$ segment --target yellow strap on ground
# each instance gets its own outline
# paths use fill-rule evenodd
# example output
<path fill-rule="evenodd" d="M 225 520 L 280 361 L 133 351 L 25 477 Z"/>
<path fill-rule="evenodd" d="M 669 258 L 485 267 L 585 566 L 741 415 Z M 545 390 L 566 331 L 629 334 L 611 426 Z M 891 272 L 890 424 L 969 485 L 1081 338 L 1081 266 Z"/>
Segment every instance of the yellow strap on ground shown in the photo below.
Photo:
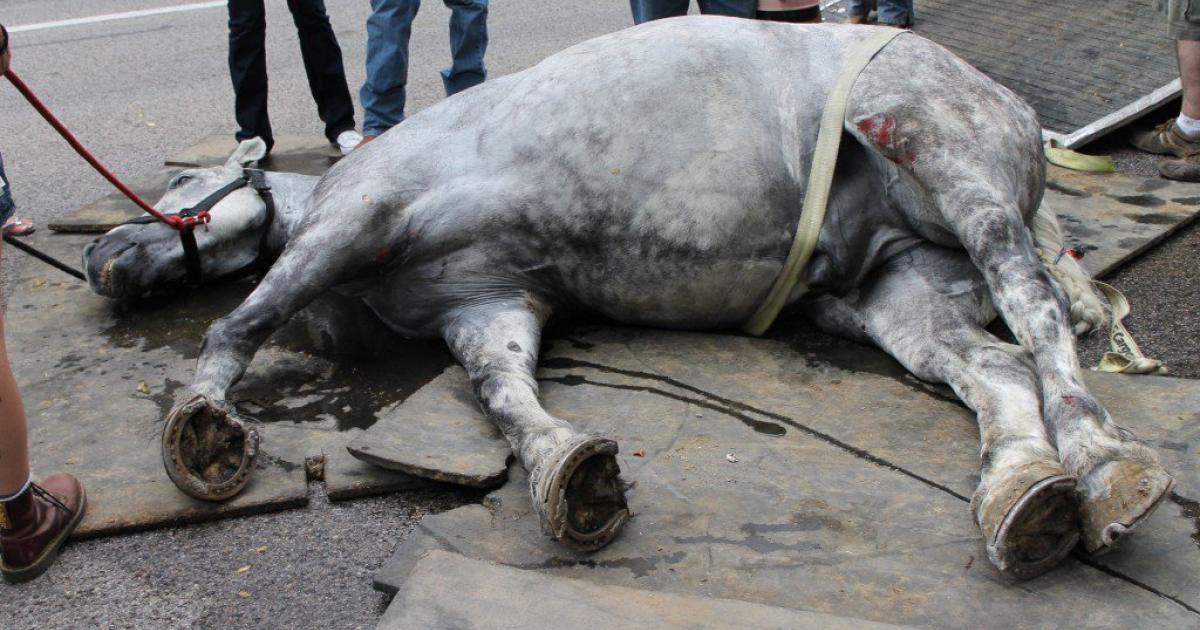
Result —
<path fill-rule="evenodd" d="M 1131 334 L 1123 325 L 1123 319 L 1129 314 L 1131 309 L 1127 300 L 1121 292 L 1107 283 L 1093 281 L 1094 285 L 1107 297 L 1112 309 L 1112 325 L 1110 331 L 1110 351 L 1104 354 L 1097 368 L 1099 371 L 1130 374 L 1146 374 L 1165 375 L 1168 371 L 1161 361 L 1149 358 L 1144 355 Z"/>
<path fill-rule="evenodd" d="M 1116 168 L 1111 156 L 1102 156 L 1083 154 L 1070 149 L 1059 146 L 1056 140 L 1050 140 L 1045 143 L 1044 151 L 1047 162 L 1066 168 L 1078 171 L 1091 172 L 1115 172 Z"/>
<path fill-rule="evenodd" d="M 848 51 L 842 74 L 838 77 L 825 103 L 796 234 L 782 269 L 763 304 L 742 327 L 742 331 L 752 335 L 761 335 L 770 327 L 795 287 L 816 246 L 825 215 L 841 138 L 849 93 L 862 70 L 881 49 L 905 31 L 889 28 L 879 28 Z"/>

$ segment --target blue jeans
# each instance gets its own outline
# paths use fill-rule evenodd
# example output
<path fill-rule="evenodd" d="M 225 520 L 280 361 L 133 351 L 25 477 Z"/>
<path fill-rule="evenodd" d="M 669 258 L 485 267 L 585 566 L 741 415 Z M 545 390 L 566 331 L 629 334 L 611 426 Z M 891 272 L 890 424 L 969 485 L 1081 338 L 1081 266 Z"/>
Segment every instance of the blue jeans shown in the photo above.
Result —
<path fill-rule="evenodd" d="M 0 156 L 0 225 L 7 221 L 15 212 L 15 204 L 12 197 L 10 187 L 5 173 L 4 173 L 2 156 Z"/>
<path fill-rule="evenodd" d="M 409 44 L 412 23 L 419 9 L 420 0 L 371 0 L 373 12 L 367 21 L 366 79 L 360 91 L 360 100 L 364 109 L 363 135 L 379 135 L 404 120 L 405 113 Z M 449 37 L 453 63 L 441 72 L 445 93 L 449 96 L 483 82 L 486 77 L 484 58 L 488 41 L 487 26 L 488 0 L 442 0 L 451 11 Z"/>
<path fill-rule="evenodd" d="M 689 0 L 630 0 L 632 14 L 635 24 L 640 24 L 651 20 L 686 15 L 689 7 Z M 702 13 L 747 18 L 754 18 L 757 10 L 757 0 L 697 0 Z"/>
<path fill-rule="evenodd" d="M 896 26 L 911 26 L 914 18 L 913 0 L 847 0 L 847 11 L 849 15 L 867 15 L 873 7 L 877 6 L 877 17 L 880 24 Z"/>

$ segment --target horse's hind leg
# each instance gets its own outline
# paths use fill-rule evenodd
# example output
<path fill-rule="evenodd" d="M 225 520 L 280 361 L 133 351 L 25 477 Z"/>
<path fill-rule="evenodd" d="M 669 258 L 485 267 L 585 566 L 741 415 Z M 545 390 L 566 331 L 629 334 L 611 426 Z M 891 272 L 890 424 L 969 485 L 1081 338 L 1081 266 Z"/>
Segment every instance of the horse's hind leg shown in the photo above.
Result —
<path fill-rule="evenodd" d="M 1079 478 L 1083 539 L 1088 552 L 1104 552 L 1145 519 L 1163 501 L 1174 481 L 1159 463 L 1155 453 L 1113 422 L 1107 411 L 1083 385 L 1067 303 L 1036 254 L 1015 193 L 1007 193 L 987 180 L 990 172 L 983 170 L 962 174 L 955 191 L 942 197 L 939 207 L 988 285 L 994 305 L 1019 341 L 1033 356 L 1042 393 L 1043 416 L 1067 473 Z"/>
<path fill-rule="evenodd" d="M 956 239 L 985 279 L 997 311 L 1035 361 L 1042 398 L 1043 417 L 1067 473 L 1079 478 L 1083 541 L 1090 552 L 1104 551 L 1144 519 L 1163 501 L 1173 482 L 1150 449 L 1113 423 L 1107 412 L 1083 386 L 1067 304 L 1035 252 L 1026 222 L 1040 203 L 1045 177 L 1040 128 L 1035 113 L 1017 97 L 945 51 L 919 38 L 901 37 L 881 53 L 859 78 L 851 107 L 852 133 L 893 162 L 919 202 L 907 204 L 911 222 L 932 239 Z M 922 64 L 921 79 L 913 79 L 912 64 Z"/>
<path fill-rule="evenodd" d="M 923 380 L 948 384 L 977 415 L 981 438 L 981 479 L 972 501 L 973 514 L 983 533 L 991 562 L 1005 574 L 1015 578 L 1031 578 L 1055 566 L 1074 546 L 1079 538 L 1075 478 L 1065 472 L 1048 438 L 1040 413 L 1039 388 L 1029 355 L 1019 347 L 1001 342 L 981 328 L 993 315 L 982 278 L 962 253 L 930 244 L 909 251 L 885 263 L 854 298 L 822 298 L 811 308 L 813 320 L 831 332 L 869 338 Z"/>
<path fill-rule="evenodd" d="M 448 315 L 444 336 L 453 353 L 467 371 L 484 412 L 503 432 L 520 462 L 529 473 L 533 503 L 544 531 L 554 539 L 583 550 L 596 550 L 611 541 L 630 516 L 616 459 L 617 445 L 613 440 L 581 434 L 564 421 L 550 416 L 540 404 L 535 376 L 541 330 L 549 309 L 529 298 L 507 302 L 468 305 Z"/>

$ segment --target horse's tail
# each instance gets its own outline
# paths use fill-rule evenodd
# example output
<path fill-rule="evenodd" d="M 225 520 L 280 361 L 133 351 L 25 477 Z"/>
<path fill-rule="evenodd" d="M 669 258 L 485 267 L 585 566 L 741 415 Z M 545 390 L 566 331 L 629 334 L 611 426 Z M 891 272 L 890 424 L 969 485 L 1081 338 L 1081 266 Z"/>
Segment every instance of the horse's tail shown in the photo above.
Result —
<path fill-rule="evenodd" d="M 1104 301 L 1093 284 L 1090 274 L 1084 269 L 1065 247 L 1063 234 L 1056 215 L 1047 200 L 1043 199 L 1032 221 L 1030 228 L 1037 254 L 1051 274 L 1058 282 L 1066 294 L 1075 333 L 1079 335 L 1105 326 L 1109 317 Z"/>

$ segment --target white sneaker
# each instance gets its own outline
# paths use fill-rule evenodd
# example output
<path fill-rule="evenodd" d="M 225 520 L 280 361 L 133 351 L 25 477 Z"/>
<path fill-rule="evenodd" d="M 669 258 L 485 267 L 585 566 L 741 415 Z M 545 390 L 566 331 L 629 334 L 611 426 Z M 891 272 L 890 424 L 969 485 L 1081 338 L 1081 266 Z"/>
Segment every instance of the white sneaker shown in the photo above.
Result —
<path fill-rule="evenodd" d="M 336 139 L 336 143 L 343 155 L 349 155 L 358 145 L 363 139 L 362 135 L 354 129 L 350 129 L 340 133 Z"/>

